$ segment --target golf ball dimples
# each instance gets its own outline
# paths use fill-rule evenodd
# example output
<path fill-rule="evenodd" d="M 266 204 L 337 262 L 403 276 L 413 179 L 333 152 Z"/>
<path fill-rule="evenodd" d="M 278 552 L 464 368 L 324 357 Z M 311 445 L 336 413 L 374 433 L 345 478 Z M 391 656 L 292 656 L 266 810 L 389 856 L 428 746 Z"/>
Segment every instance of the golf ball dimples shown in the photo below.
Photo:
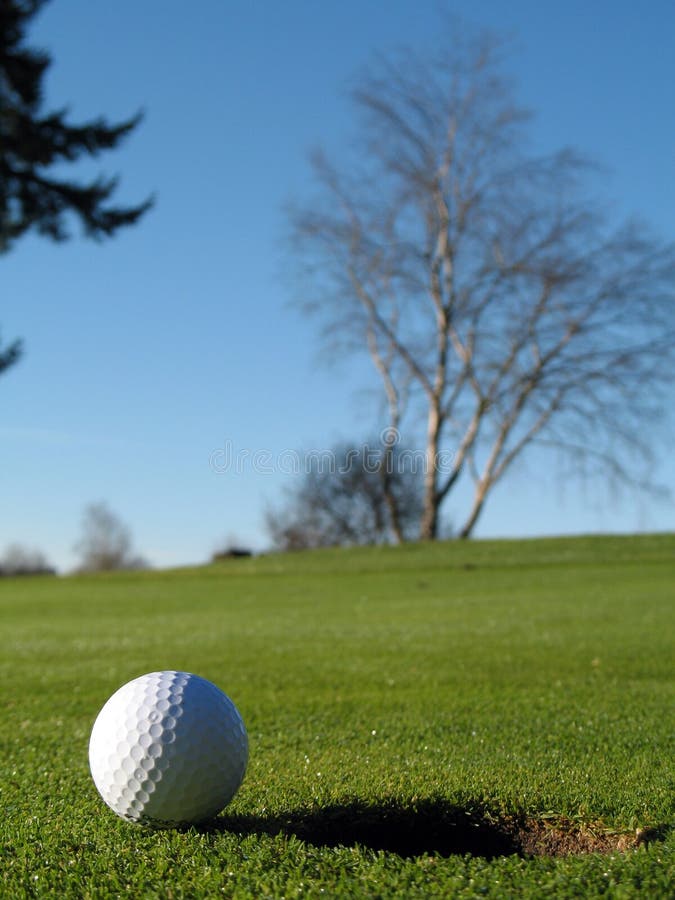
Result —
<path fill-rule="evenodd" d="M 177 671 L 162 671 L 146 674 L 129 682 L 113 694 L 101 710 L 93 726 L 89 747 L 89 761 L 94 783 L 105 802 L 121 817 L 130 821 L 162 827 L 203 821 L 212 817 L 231 800 L 243 780 L 248 756 L 247 734 L 241 716 L 232 701 L 212 683 L 196 675 Z"/>

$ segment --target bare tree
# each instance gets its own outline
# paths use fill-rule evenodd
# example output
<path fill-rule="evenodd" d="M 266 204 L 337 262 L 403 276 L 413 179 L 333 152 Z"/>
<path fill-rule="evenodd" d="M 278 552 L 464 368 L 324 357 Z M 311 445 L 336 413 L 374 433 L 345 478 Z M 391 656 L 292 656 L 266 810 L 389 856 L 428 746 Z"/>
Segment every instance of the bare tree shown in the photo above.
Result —
<path fill-rule="evenodd" d="M 147 568 L 147 562 L 134 551 L 130 530 L 114 512 L 102 501 L 89 505 L 84 511 L 82 523 L 82 536 L 74 548 L 80 559 L 79 571 L 104 571 Z"/>
<path fill-rule="evenodd" d="M 459 535 L 469 537 L 492 490 L 519 456 L 535 443 L 558 449 L 584 463 L 595 475 L 646 486 L 654 438 L 675 370 L 675 246 L 662 243 L 637 221 L 614 226 L 588 187 L 595 168 L 570 149 L 540 158 L 527 153 L 526 113 L 518 107 L 502 70 L 500 42 L 485 33 L 474 35 L 455 31 L 436 59 L 408 52 L 397 58 L 381 59 L 363 75 L 353 93 L 359 128 L 355 151 L 336 166 L 321 152 L 311 158 L 317 194 L 290 209 L 290 235 L 306 309 L 323 317 L 327 333 L 346 350 L 368 353 L 380 378 L 392 428 L 424 419 L 427 462 L 419 534 L 425 540 L 438 536 L 440 508 L 462 476 L 473 479 L 473 500 Z M 435 463 L 442 450 L 452 451 L 454 464 L 443 473 Z"/>
<path fill-rule="evenodd" d="M 6 549 L 0 561 L 0 576 L 55 575 L 55 569 L 51 565 L 42 551 L 17 544 L 11 544 Z"/>
<path fill-rule="evenodd" d="M 324 453 L 317 459 L 307 456 L 308 464 L 299 481 L 289 490 L 286 503 L 279 508 L 268 511 L 265 525 L 276 549 L 295 550 L 329 546 L 379 544 L 410 539 L 415 535 L 421 509 L 420 487 L 423 468 L 419 461 L 391 443 L 384 446 L 375 443 L 356 446 L 342 445 Z"/>

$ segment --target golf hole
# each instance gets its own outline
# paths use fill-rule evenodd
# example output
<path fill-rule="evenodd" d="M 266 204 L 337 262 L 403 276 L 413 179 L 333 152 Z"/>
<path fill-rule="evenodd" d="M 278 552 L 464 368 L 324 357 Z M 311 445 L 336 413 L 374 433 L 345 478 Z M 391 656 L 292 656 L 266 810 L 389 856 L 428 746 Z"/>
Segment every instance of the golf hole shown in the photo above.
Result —
<path fill-rule="evenodd" d="M 320 847 L 360 847 L 397 854 L 402 857 L 470 855 L 487 859 L 510 855 L 555 857 L 578 854 L 624 852 L 659 837 L 660 829 L 618 834 L 599 823 L 581 824 L 562 817 L 531 818 L 499 817 L 487 810 L 477 811 L 434 800 L 426 800 L 407 807 L 391 801 L 373 805 L 357 802 L 294 811 L 276 816 L 226 816 L 217 820 L 210 828 L 244 834 L 251 833 L 294 836 L 309 844 Z"/>

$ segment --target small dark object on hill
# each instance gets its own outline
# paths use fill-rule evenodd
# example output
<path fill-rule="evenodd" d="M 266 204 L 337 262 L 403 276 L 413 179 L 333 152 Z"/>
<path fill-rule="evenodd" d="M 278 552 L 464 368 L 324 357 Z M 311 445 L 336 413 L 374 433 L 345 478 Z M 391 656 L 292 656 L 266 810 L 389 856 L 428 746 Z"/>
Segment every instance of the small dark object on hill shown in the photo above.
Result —
<path fill-rule="evenodd" d="M 246 548 L 236 547 L 232 547 L 224 550 L 215 552 L 212 556 L 212 562 L 215 562 L 227 559 L 251 557 L 253 555 L 252 551 Z"/>

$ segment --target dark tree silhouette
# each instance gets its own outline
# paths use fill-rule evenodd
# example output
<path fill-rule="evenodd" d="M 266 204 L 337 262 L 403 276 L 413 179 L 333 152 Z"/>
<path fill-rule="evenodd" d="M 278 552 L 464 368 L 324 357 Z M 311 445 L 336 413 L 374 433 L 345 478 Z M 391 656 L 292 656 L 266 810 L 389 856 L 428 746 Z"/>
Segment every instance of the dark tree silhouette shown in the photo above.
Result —
<path fill-rule="evenodd" d="M 421 488 L 423 476 L 423 460 L 393 445 L 366 444 L 358 446 L 342 445 L 321 453 L 298 455 L 306 464 L 295 485 L 288 489 L 286 503 L 279 508 L 268 511 L 265 524 L 276 550 L 295 550 L 321 547 L 378 544 L 408 540 L 415 536 L 421 511 Z"/>
<path fill-rule="evenodd" d="M 0 340 L 0 375 L 17 361 L 21 354 L 21 350 L 22 346 L 20 341 L 16 340 L 3 348 L 2 342 Z"/>
<path fill-rule="evenodd" d="M 70 237 L 66 222 L 72 214 L 79 220 L 86 236 L 95 239 L 109 238 L 120 228 L 136 223 L 152 204 L 151 198 L 136 206 L 118 206 L 111 202 L 119 182 L 116 177 L 102 177 L 83 183 L 63 176 L 63 166 L 114 149 L 135 129 L 140 120 L 140 114 L 119 123 L 109 123 L 103 117 L 77 124 L 69 122 L 66 108 L 47 111 L 43 109 L 44 77 L 52 61 L 48 52 L 25 46 L 27 28 L 47 0 L 0 0 L 0 254 L 7 252 L 19 238 L 32 231 L 55 241 L 62 241 Z M 18 359 L 21 349 L 19 342 L 15 342 L 3 351 L 0 347 L 0 373 Z"/>

